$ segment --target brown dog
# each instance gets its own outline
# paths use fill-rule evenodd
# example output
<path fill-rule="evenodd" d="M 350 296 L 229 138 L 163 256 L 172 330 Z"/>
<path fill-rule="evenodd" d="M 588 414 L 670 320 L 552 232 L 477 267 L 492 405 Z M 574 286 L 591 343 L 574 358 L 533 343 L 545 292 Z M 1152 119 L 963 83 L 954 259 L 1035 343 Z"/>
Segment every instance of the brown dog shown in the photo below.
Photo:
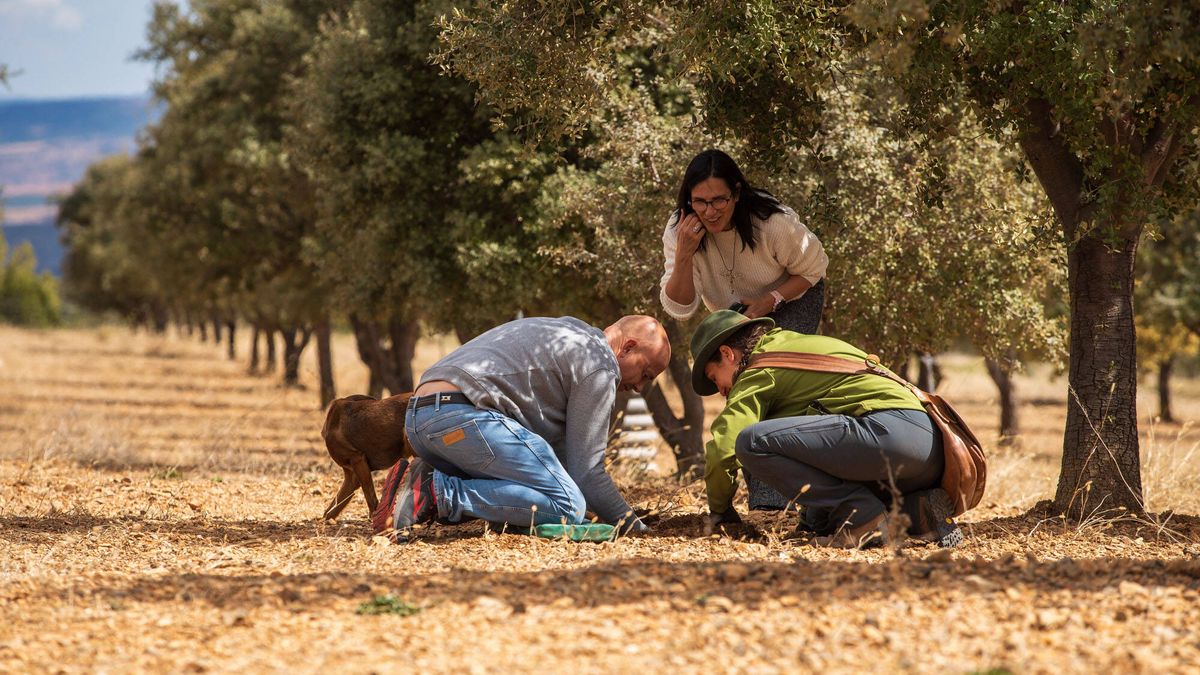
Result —
<path fill-rule="evenodd" d="M 379 505 L 370 471 L 390 469 L 396 462 L 414 455 L 405 435 L 405 410 L 412 393 L 408 392 L 380 399 L 362 395 L 355 395 L 337 399 L 330 406 L 322 432 L 329 454 L 344 471 L 344 483 L 323 514 L 326 519 L 336 518 L 346 506 L 355 489 L 361 487 L 367 502 L 369 517 Z"/>

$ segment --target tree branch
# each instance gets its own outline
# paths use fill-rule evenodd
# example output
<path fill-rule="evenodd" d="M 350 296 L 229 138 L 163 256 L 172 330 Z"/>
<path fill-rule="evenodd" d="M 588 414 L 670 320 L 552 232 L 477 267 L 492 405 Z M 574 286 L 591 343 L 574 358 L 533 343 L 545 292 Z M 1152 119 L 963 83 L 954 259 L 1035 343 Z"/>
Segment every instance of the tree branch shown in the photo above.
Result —
<path fill-rule="evenodd" d="M 1068 238 L 1072 237 L 1079 221 L 1080 199 L 1083 182 L 1083 168 L 1081 163 L 1072 153 L 1058 134 L 1058 128 L 1052 117 L 1052 106 L 1044 99 L 1036 98 L 1030 100 L 1026 107 L 1026 128 L 1019 137 L 1020 145 L 1051 202 Z"/>
<path fill-rule="evenodd" d="M 1165 180 L 1171 165 L 1183 150 L 1183 135 L 1179 133 L 1179 125 L 1159 119 L 1147 135 L 1144 147 L 1139 154 L 1144 171 L 1144 179 L 1147 185 L 1160 186 Z M 1184 104 L 1185 108 L 1194 108 L 1200 104 L 1200 97 L 1192 96 Z"/>

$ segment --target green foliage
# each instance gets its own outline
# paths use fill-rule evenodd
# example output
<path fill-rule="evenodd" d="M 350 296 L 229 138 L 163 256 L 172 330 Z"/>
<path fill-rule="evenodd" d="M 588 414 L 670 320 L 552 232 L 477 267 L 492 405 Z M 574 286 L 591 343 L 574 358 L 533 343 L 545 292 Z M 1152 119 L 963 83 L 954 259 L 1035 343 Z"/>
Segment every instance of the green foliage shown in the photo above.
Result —
<path fill-rule="evenodd" d="M 482 7 L 445 20 L 443 63 L 479 82 L 485 97 L 503 111 L 524 109 L 535 118 L 534 137 L 557 132 L 593 140 L 583 149 L 588 165 L 562 169 L 550 180 L 538 210 L 539 245 L 559 267 L 577 269 L 630 310 L 655 311 L 662 264 L 661 238 L 683 166 L 700 149 L 718 144 L 740 158 L 752 181 L 770 189 L 794 207 L 821 238 L 831 258 L 826 332 L 848 338 L 896 361 L 912 349 L 941 350 L 959 335 L 969 337 L 989 355 L 1015 352 L 1058 361 L 1064 354 L 1063 324 L 1047 316 L 1044 298 L 1062 293 L 1061 246 L 1046 222 L 1044 202 L 1011 171 L 1020 161 L 988 138 L 959 99 L 944 101 L 943 116 L 959 121 L 954 133 L 931 133 L 905 128 L 909 118 L 900 92 L 860 60 L 837 59 L 813 37 L 819 29 L 835 30 L 827 7 L 812 7 L 794 16 L 767 17 L 760 5 L 636 14 L 645 24 L 602 20 L 590 29 L 516 21 L 510 15 L 525 3 Z M 787 42 L 788 70 L 762 80 L 750 71 L 752 58 L 776 59 L 766 35 L 740 34 L 717 26 L 722 21 L 754 27 Z M 700 25 L 715 29 L 704 44 L 725 54 L 747 54 L 744 68 L 734 56 L 694 72 L 706 52 L 681 37 Z M 585 115 L 573 104 L 555 107 L 549 90 L 557 88 L 588 96 Z M 536 60 L 540 80 L 514 79 L 509 63 Z M 548 33 L 576 41 L 564 51 L 543 48 Z M 587 65 L 576 63 L 578 43 L 590 44 Z"/>
<path fill-rule="evenodd" d="M 1144 242 L 1139 252 L 1139 274 L 1135 294 L 1137 314 L 1138 361 L 1144 368 L 1165 361 L 1174 356 L 1192 356 L 1200 352 L 1200 207 L 1194 207 L 1171 219 L 1160 221 L 1155 228 L 1155 238 Z"/>
<path fill-rule="evenodd" d="M 129 157 L 117 156 L 94 163 L 73 190 L 60 204 L 58 223 L 66 248 L 63 271 L 66 296 L 79 306 L 98 312 L 112 311 L 137 321 L 147 321 L 167 300 L 162 280 L 155 267 L 154 252 L 142 226 L 145 221 L 137 202 L 147 197 L 155 185 L 140 169 L 140 165 Z"/>
<path fill-rule="evenodd" d="M 57 282 L 50 273 L 36 274 L 37 261 L 31 245 L 26 241 L 10 252 L 4 235 L 0 231 L 0 321 L 16 325 L 36 327 L 47 327 L 60 324 L 62 319 Z"/>
<path fill-rule="evenodd" d="M 472 90 L 463 82 L 442 78 L 426 56 L 435 36 L 432 24 L 437 14 L 449 6 L 441 2 L 394 3 L 365 0 L 353 3 L 345 15 L 326 20 L 307 60 L 307 74 L 297 81 L 292 101 L 301 124 L 291 128 L 289 147 L 320 195 L 315 235 L 306 254 L 344 303 L 381 318 L 413 311 L 445 317 L 445 294 L 453 293 L 462 276 L 454 263 L 455 233 L 446 219 L 458 202 L 456 193 L 462 176 L 459 166 L 468 152 L 490 135 L 485 114 L 476 109 Z"/>
<path fill-rule="evenodd" d="M 1162 0 L 1138 4 L 1111 1 L 994 3 L 976 1 L 886 3 L 875 0 L 850 3 L 846 16 L 870 41 L 871 47 L 894 63 L 896 76 L 908 93 L 914 112 L 927 123 L 939 118 L 934 102 L 961 90 L 973 101 L 980 118 L 998 138 L 1018 140 L 1031 159 L 1072 240 L 1099 226 L 1098 237 L 1134 237 L 1149 213 L 1170 213 L 1182 203 L 1194 203 L 1197 195 L 1195 167 L 1173 161 L 1183 153 L 1194 153 L 1200 119 L 1200 55 L 1194 48 L 1200 9 L 1190 2 Z M 1046 147 L 1035 147 L 1030 136 L 1049 124 L 1053 135 Z M 1067 212 L 1071 198 L 1085 206 L 1082 228 L 1076 231 L 1073 213 Z M 1056 163 L 1038 156 L 1049 150 L 1062 154 Z"/>
<path fill-rule="evenodd" d="M 370 615 L 393 614 L 405 617 L 420 613 L 421 608 L 406 602 L 393 594 L 375 595 L 370 601 L 362 603 L 355 612 L 360 615 Z"/>

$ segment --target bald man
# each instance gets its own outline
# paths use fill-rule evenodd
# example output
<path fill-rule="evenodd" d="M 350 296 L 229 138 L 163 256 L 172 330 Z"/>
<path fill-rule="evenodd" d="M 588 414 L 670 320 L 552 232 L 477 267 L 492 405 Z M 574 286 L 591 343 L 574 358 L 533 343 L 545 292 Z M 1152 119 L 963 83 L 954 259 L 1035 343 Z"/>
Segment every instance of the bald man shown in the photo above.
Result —
<path fill-rule="evenodd" d="M 473 518 L 525 527 L 546 523 L 582 524 L 586 509 L 628 533 L 646 530 L 604 468 L 604 453 L 617 391 L 640 391 L 666 368 L 672 349 L 663 326 L 651 316 L 625 316 L 601 331 L 573 317 L 520 319 L 497 327 L 466 343 L 427 369 L 406 410 L 406 434 L 417 456 L 401 477 L 389 475 L 375 520 L 386 523 L 389 509 L 397 543 L 409 541 L 415 525 L 436 519 L 452 522 Z"/>

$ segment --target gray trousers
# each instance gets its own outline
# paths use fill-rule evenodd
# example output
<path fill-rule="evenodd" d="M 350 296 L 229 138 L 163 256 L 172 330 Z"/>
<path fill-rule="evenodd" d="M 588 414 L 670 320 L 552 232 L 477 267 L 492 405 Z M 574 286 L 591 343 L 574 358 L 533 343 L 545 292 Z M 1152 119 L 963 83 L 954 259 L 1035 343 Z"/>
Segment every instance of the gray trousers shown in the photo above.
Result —
<path fill-rule="evenodd" d="M 736 439 L 735 453 L 743 467 L 776 490 L 805 507 L 807 526 L 817 531 L 828 531 L 845 524 L 852 526 L 868 522 L 885 511 L 884 499 L 889 492 L 892 481 L 901 495 L 933 487 L 940 482 L 944 463 L 941 438 L 927 414 L 917 410 L 883 410 L 856 417 L 845 415 L 812 415 L 766 420 L 747 427 Z"/>
<path fill-rule="evenodd" d="M 781 328 L 805 334 L 816 334 L 820 324 L 824 303 L 825 280 L 822 279 L 798 298 L 783 304 L 774 312 L 768 315 Z M 743 471 L 743 477 L 746 483 L 748 494 L 749 508 L 773 510 L 785 508 L 788 501 L 770 486 L 747 471 Z"/>

